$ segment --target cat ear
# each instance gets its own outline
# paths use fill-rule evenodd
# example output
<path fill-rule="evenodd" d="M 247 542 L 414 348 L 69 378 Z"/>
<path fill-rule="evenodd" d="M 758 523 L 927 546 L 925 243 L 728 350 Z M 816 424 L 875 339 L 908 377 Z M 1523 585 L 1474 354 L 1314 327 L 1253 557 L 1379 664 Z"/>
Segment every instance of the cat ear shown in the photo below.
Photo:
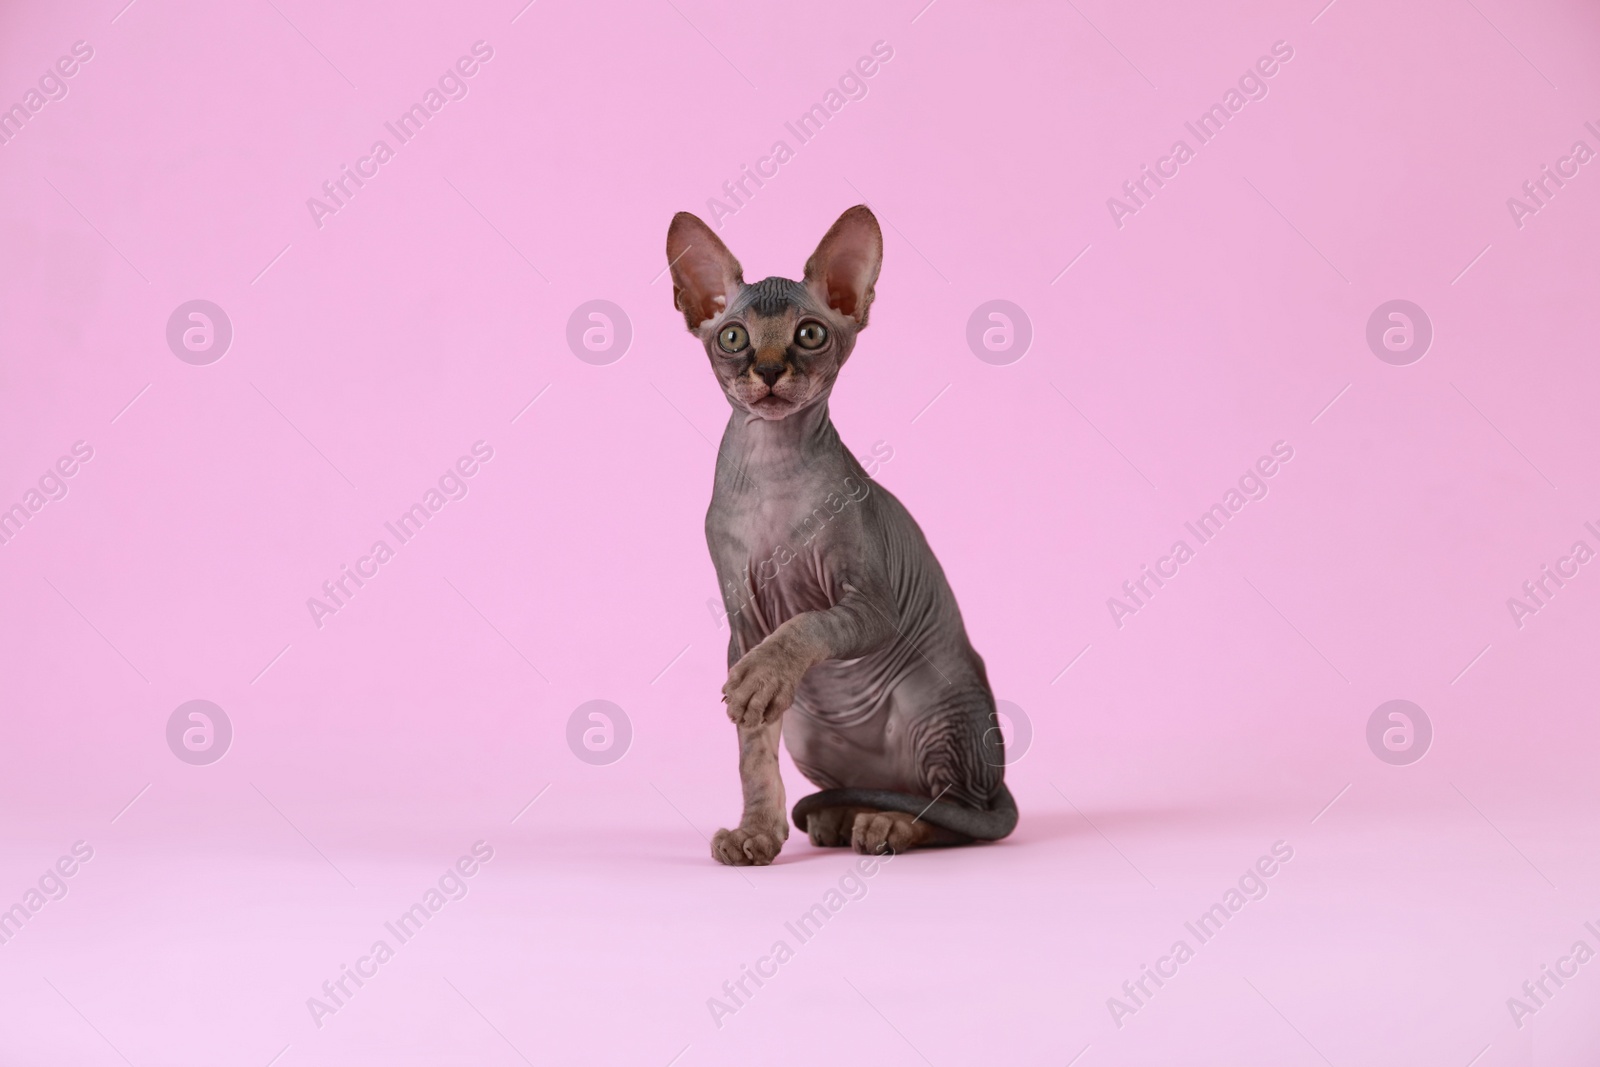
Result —
<path fill-rule="evenodd" d="M 869 208 L 858 205 L 847 209 L 832 226 L 805 265 L 805 282 L 815 295 L 828 306 L 856 323 L 858 328 L 866 326 L 868 309 L 874 298 L 874 286 L 879 274 L 882 258 L 882 236 L 877 220 Z"/>
<path fill-rule="evenodd" d="M 702 324 L 724 312 L 743 285 L 742 268 L 720 239 L 694 214 L 679 211 L 669 226 L 666 249 L 672 276 L 675 306 L 684 313 L 689 330 L 697 333 Z"/>

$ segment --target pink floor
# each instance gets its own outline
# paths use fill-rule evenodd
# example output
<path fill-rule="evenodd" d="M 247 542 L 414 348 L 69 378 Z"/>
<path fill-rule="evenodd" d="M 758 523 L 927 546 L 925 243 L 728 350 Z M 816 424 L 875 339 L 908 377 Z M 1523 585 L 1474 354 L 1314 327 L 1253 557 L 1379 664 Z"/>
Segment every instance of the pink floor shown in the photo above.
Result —
<path fill-rule="evenodd" d="M 469 810 L 329 810 L 311 794 L 273 796 L 309 842 L 245 783 L 158 784 L 115 824 L 87 812 L 54 834 L 90 841 L 95 856 L 5 949 L 6 1064 L 267 1064 L 528 1063 L 970 1063 L 1419 1064 L 1581 1064 L 1595 1046 L 1595 979 L 1584 966 L 1517 1030 L 1505 1002 L 1594 933 L 1597 835 L 1584 798 L 1484 784 L 1457 793 L 1440 767 L 1410 783 L 1352 767 L 1349 791 L 1317 818 L 1344 783 L 1329 776 L 1247 802 L 1197 801 L 1090 779 L 1067 760 L 1056 780 L 1078 781 L 1069 805 L 1039 765 L 1017 775 L 1025 820 L 1014 839 L 989 849 L 904 855 L 860 878 L 855 855 L 794 843 L 773 867 L 736 871 L 711 866 L 704 841 L 728 803 L 684 771 L 560 779 L 513 824 L 518 798 Z M 479 840 L 494 849 L 464 889 L 403 941 L 388 927 Z M 1281 857 L 1221 928 L 1195 925 L 1275 844 Z M 320 988 L 370 952 L 378 939 L 394 952 L 342 1002 Z M 41 835 L 5 857 L 14 887 L 58 852 Z M 1124 992 L 1183 941 L 1193 958 L 1159 964 L 1171 977 Z M 821 927 L 795 924 L 817 904 L 837 908 Z M 758 964 L 771 975 L 758 987 L 745 975 Z M 743 979 L 748 995 L 729 996 L 722 984 Z"/>
<path fill-rule="evenodd" d="M 1599 332 L 1600 15 L 1580 0 L 1254 3 L 769 4 L 480 0 L 455 4 L 17 0 L 0 8 L 0 1067 L 853 1064 L 1583 1067 L 1600 1057 L 1600 605 Z M 867 329 L 833 396 L 838 428 L 927 531 L 1009 715 L 1018 832 L 995 846 L 904 855 L 863 873 L 855 856 L 793 839 L 771 868 L 719 868 L 707 840 L 739 811 L 733 734 L 718 701 L 727 639 L 701 529 L 725 405 L 662 277 L 667 221 L 687 209 L 715 224 L 752 279 L 795 273 L 838 213 L 865 200 L 885 225 L 885 264 Z M 583 741 L 593 700 L 615 708 L 598 756 Z M 401 140 L 388 127 L 432 91 L 425 127 Z M 431 518 L 403 539 L 390 526 L 420 500 Z M 830 118 L 803 140 L 790 127 L 817 103 Z M 1212 137 L 1189 129 L 1216 104 L 1230 117 Z M 1207 537 L 1192 526 L 1219 503 L 1229 518 Z M 984 347 L 998 306 L 1011 341 Z M 791 803 L 808 786 L 786 762 Z"/>

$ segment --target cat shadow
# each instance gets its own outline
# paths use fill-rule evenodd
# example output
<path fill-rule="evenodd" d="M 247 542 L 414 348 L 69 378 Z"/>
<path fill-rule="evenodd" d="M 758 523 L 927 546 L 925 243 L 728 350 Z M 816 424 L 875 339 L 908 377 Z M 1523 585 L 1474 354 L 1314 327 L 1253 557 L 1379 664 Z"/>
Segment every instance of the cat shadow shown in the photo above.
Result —
<path fill-rule="evenodd" d="M 1045 809 L 1033 813 L 1023 812 L 1016 829 L 1006 839 L 964 847 L 917 849 L 906 856 L 929 856 L 962 852 L 972 849 L 1025 849 L 1067 840 L 1098 841 L 1104 838 L 1119 840 L 1124 836 L 1156 829 L 1170 829 L 1180 825 L 1215 825 L 1228 821 L 1226 813 L 1201 808 L 1153 807 L 1141 808 L 1082 810 Z M 775 867 L 837 862 L 842 858 L 856 855 L 849 847 L 812 847 L 804 832 L 791 828 L 791 833 L 783 849 L 770 865 Z M 668 866 L 701 867 L 712 861 L 708 855 L 691 855 L 673 852 L 653 856 L 654 861 Z"/>
<path fill-rule="evenodd" d="M 954 848 L 919 849 L 907 855 L 930 855 L 965 851 L 970 848 L 1021 849 L 1067 840 L 1098 841 L 1104 834 L 1112 837 L 1183 824 L 1214 823 L 1226 820 L 1220 813 L 1191 808 L 1150 807 L 1113 810 L 1082 811 L 1049 809 L 1030 814 L 1024 811 L 1013 834 L 999 841 Z M 811 847 L 804 834 L 794 831 L 784 849 L 774 861 L 774 866 L 825 861 L 853 853 L 849 849 Z"/>
<path fill-rule="evenodd" d="M 995 844 L 1013 847 L 1072 838 L 1097 838 L 1103 834 L 1134 833 L 1157 828 L 1170 828 L 1179 824 L 1217 820 L 1216 814 L 1185 808 L 1152 807 L 1109 810 L 1072 810 L 1048 809 L 1031 815 L 1024 812 L 1013 835 Z"/>

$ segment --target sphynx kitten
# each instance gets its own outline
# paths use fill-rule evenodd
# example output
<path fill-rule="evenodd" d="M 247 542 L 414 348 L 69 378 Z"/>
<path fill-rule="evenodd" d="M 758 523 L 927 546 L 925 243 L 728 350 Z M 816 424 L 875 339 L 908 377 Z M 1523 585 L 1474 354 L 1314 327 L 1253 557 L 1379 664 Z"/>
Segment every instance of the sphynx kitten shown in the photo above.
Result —
<path fill-rule="evenodd" d="M 732 410 L 719 451 L 705 533 L 725 602 L 730 633 L 724 701 L 738 732 L 744 811 L 738 827 L 716 832 L 711 853 L 723 865 L 766 865 L 778 854 L 789 833 L 778 757 L 780 731 L 799 770 L 822 790 L 797 802 L 792 818 L 816 846 L 850 846 L 863 854 L 1004 838 L 1017 824 L 1017 807 L 1003 780 L 1003 745 L 983 661 L 969 643 L 954 596 L 918 525 L 895 497 L 872 481 L 842 442 L 829 417 L 828 396 L 867 319 L 882 258 L 882 233 L 870 209 L 856 205 L 840 216 L 806 264 L 803 282 L 774 277 L 746 285 L 740 265 L 717 236 L 692 213 L 676 214 L 666 239 L 676 306 L 703 345 Z"/>

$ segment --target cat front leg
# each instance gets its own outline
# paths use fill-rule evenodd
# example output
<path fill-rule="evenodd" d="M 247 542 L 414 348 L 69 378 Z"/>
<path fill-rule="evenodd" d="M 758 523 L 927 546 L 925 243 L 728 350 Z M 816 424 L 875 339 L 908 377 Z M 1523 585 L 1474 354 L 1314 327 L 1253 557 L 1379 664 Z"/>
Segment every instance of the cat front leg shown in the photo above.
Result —
<path fill-rule="evenodd" d="M 741 727 L 776 722 L 792 704 L 796 690 L 806 671 L 826 657 L 823 650 L 804 640 L 797 633 L 781 628 L 744 655 L 730 668 L 722 693 L 730 719 Z"/>
<path fill-rule="evenodd" d="M 781 719 L 770 722 L 738 726 L 738 735 L 740 750 L 739 769 L 744 801 L 744 808 L 739 827 L 731 829 L 719 829 L 712 839 L 711 849 L 714 859 L 727 866 L 767 865 L 778 855 L 789 832 L 785 795 L 779 768 L 778 753 Z"/>
<path fill-rule="evenodd" d="M 896 628 L 891 616 L 892 604 L 885 582 L 875 576 L 859 580 L 841 579 L 842 594 L 832 608 L 806 612 L 791 617 L 732 664 L 723 691 L 730 718 L 739 725 L 776 721 L 791 705 L 798 685 L 808 669 L 825 660 L 858 658 L 884 646 L 895 636 Z"/>

